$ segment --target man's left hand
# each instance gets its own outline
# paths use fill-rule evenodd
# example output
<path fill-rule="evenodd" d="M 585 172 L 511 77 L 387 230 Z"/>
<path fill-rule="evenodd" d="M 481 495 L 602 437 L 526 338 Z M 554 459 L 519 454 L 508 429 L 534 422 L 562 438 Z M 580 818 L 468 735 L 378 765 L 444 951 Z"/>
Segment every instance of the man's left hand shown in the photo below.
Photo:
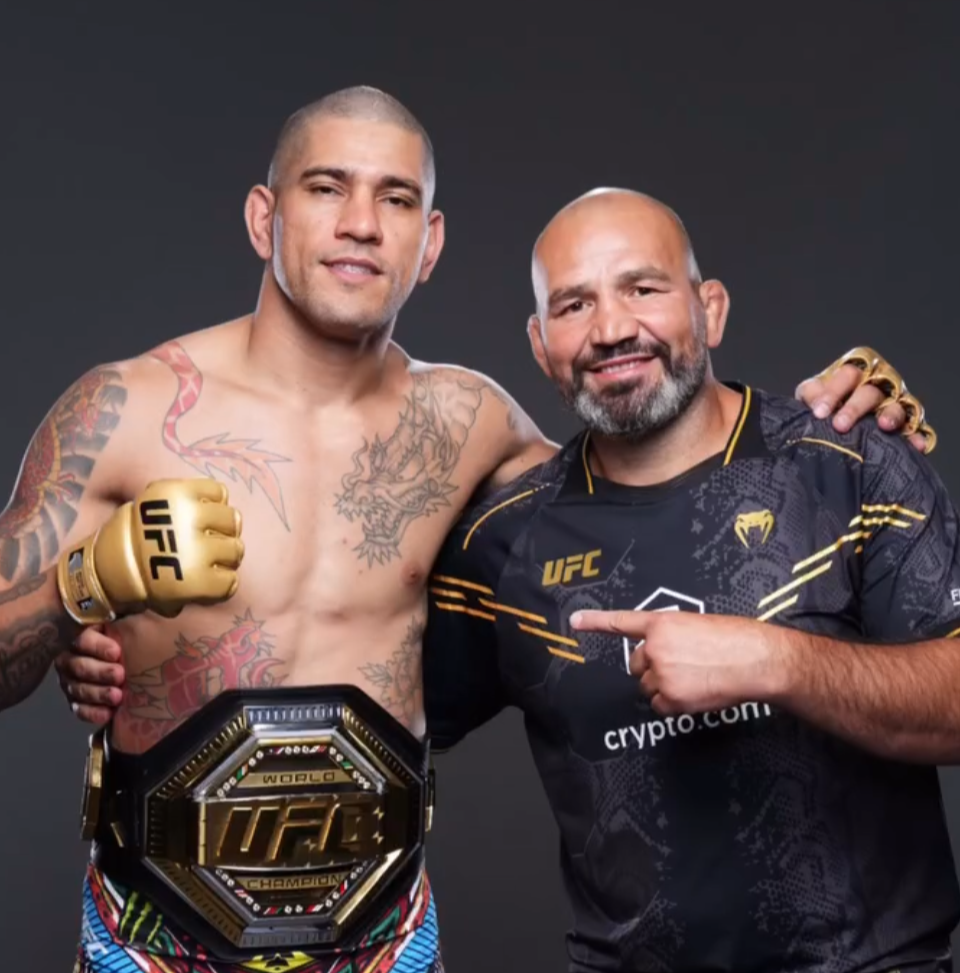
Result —
<path fill-rule="evenodd" d="M 630 670 L 650 698 L 653 709 L 661 715 L 714 711 L 744 702 L 759 702 L 776 697 L 785 680 L 785 648 L 777 637 L 781 630 L 753 619 L 682 612 L 600 611 L 583 610 L 570 616 L 574 630 L 607 633 L 638 642 L 630 660 Z"/>
<path fill-rule="evenodd" d="M 858 421 L 872 413 L 876 413 L 879 429 L 889 433 L 904 433 L 908 424 L 918 412 L 919 430 L 909 434 L 909 441 L 920 452 L 932 452 L 936 442 L 935 432 L 923 420 L 922 404 L 909 394 L 898 372 L 881 356 L 871 349 L 863 347 L 850 350 L 817 375 L 803 381 L 796 389 L 796 397 L 810 408 L 818 418 L 825 419 L 833 414 L 833 427 L 845 433 Z M 856 361 L 858 364 L 843 364 L 844 360 Z"/>

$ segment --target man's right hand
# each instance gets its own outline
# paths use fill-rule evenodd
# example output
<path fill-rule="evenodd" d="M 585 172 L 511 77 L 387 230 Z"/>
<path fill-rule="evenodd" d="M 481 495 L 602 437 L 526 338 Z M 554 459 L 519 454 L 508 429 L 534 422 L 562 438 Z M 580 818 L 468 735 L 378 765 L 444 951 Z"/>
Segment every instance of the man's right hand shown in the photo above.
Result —
<path fill-rule="evenodd" d="M 238 569 L 243 557 L 240 513 L 227 505 L 228 493 L 224 486 L 211 479 L 160 480 L 150 484 L 135 501 L 122 505 L 96 533 L 63 552 L 58 565 L 58 586 L 66 610 L 79 625 L 95 625 L 149 609 L 167 618 L 177 616 L 187 604 L 210 605 L 230 599 L 238 588 Z"/>
<path fill-rule="evenodd" d="M 61 654 L 54 662 L 60 686 L 76 716 L 81 720 L 100 726 L 109 723 L 122 701 L 125 676 L 120 643 L 95 627 L 88 627 L 81 633 L 72 650 Z"/>

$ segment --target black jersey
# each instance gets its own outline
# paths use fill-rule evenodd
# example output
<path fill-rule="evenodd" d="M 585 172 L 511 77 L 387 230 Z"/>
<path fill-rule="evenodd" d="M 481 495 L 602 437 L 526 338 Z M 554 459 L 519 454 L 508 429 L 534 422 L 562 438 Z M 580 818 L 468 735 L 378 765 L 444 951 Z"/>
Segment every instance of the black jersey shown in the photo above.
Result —
<path fill-rule="evenodd" d="M 624 487 L 590 475 L 587 435 L 467 513 L 450 536 L 431 579 L 424 661 L 428 726 L 436 747 L 443 750 L 508 705 L 522 709 L 531 749 L 561 833 L 562 868 L 576 919 L 567 947 L 575 971 L 855 971 L 869 973 L 944 955 L 960 911 L 960 898 L 935 768 L 881 759 L 768 705 L 749 702 L 718 712 L 667 718 L 656 715 L 626 667 L 633 644 L 607 634 L 573 632 L 567 620 L 578 609 L 634 609 L 734 614 L 855 641 L 914 641 L 960 633 L 960 564 L 957 514 L 930 463 L 903 440 L 865 422 L 843 435 L 791 400 L 736 386 L 744 393 L 741 413 L 725 452 L 667 483 L 647 488 Z"/>

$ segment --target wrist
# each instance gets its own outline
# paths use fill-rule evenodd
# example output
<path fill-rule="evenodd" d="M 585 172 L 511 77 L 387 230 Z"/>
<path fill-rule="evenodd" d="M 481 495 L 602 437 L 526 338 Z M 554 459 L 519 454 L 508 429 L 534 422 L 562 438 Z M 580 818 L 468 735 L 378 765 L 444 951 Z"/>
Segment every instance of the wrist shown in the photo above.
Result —
<path fill-rule="evenodd" d="M 116 615 L 105 594 L 94 567 L 94 549 L 98 535 L 92 535 L 62 553 L 57 564 L 57 586 L 64 609 L 74 622 L 82 626 L 100 624 L 115 620 Z"/>
<path fill-rule="evenodd" d="M 771 623 L 761 623 L 764 630 L 762 636 L 765 647 L 765 663 L 762 667 L 761 701 L 783 704 L 796 696 L 802 683 L 806 660 L 809 650 L 810 637 L 801 632 Z"/>

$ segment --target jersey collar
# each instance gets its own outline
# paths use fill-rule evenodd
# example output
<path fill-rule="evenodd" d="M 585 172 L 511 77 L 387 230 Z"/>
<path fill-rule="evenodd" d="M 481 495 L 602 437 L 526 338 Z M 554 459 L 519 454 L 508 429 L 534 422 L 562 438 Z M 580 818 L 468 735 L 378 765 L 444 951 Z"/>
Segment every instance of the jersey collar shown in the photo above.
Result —
<path fill-rule="evenodd" d="M 696 470 L 705 467 L 713 468 L 728 465 L 735 460 L 765 455 L 767 451 L 760 427 L 758 394 L 749 386 L 733 381 L 727 381 L 722 384 L 741 393 L 743 398 L 738 416 L 730 436 L 721 452 L 697 465 Z M 564 450 L 568 453 L 567 473 L 560 496 L 596 497 L 599 492 L 607 493 L 606 486 L 615 487 L 618 492 L 632 492 L 638 496 L 659 494 L 681 480 L 686 480 L 693 469 L 664 484 L 657 484 L 652 487 L 632 488 L 599 480 L 590 467 L 590 433 L 584 430 L 568 443 Z"/>

